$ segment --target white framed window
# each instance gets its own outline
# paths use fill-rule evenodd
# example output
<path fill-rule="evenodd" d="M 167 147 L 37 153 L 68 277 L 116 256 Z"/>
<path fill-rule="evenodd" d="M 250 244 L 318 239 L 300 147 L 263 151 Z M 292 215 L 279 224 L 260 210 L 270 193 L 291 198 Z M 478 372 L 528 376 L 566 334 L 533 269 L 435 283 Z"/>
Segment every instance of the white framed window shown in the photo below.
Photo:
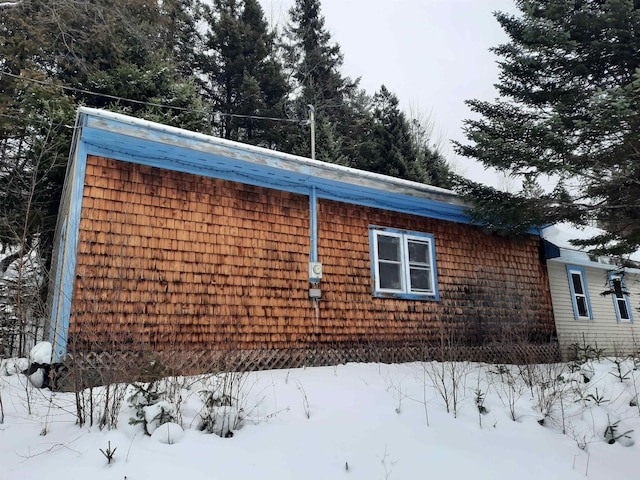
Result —
<path fill-rule="evenodd" d="M 623 275 L 618 273 L 610 272 L 609 275 L 609 283 L 616 313 L 617 320 L 621 322 L 632 322 L 632 316 L 629 298 L 624 281 Z"/>
<path fill-rule="evenodd" d="M 567 271 L 572 300 L 575 319 L 592 319 L 592 315 L 590 302 L 586 279 L 586 275 L 583 267 L 567 266 Z"/>
<path fill-rule="evenodd" d="M 431 234 L 401 230 L 398 229 L 370 226 L 370 246 L 372 261 L 373 296 L 418 299 L 439 299 L 437 281 L 434 242 L 434 238 Z"/>

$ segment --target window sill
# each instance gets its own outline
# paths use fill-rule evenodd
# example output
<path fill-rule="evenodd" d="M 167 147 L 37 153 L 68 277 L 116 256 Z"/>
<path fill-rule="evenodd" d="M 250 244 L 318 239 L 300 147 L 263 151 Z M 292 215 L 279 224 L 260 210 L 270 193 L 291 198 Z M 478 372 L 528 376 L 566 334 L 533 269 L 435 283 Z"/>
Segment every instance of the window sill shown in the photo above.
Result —
<path fill-rule="evenodd" d="M 377 298 L 388 298 L 395 299 L 414 300 L 435 301 L 439 301 L 439 293 L 426 294 L 412 293 L 388 292 L 374 291 L 373 296 Z"/>

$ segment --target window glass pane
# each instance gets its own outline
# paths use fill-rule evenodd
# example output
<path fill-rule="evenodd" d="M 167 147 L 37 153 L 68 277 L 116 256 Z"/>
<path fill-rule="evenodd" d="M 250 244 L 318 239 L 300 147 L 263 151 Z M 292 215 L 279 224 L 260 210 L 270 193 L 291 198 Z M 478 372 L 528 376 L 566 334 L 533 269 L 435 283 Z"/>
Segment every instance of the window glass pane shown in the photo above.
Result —
<path fill-rule="evenodd" d="M 428 256 L 428 243 L 411 240 L 408 240 L 408 245 L 409 261 L 412 263 L 430 264 Z"/>
<path fill-rule="evenodd" d="M 582 283 L 581 275 L 576 273 L 571 273 L 573 284 L 575 294 L 584 294 L 584 291 Z"/>
<path fill-rule="evenodd" d="M 376 290 L 380 290 L 383 295 L 388 294 L 402 298 L 411 298 L 411 294 L 416 294 L 425 298 L 435 295 L 437 289 L 436 276 L 433 253 L 433 235 L 378 227 L 370 230 L 373 243 L 371 253 L 375 263 L 374 295 Z"/>
<path fill-rule="evenodd" d="M 425 269 L 411 268 L 410 271 L 411 291 L 416 291 L 427 292 L 432 290 L 431 285 L 430 269 Z"/>
<path fill-rule="evenodd" d="M 398 237 L 382 235 L 377 235 L 378 249 L 378 259 L 383 260 L 400 261 L 401 256 L 400 253 L 400 238 Z"/>
<path fill-rule="evenodd" d="M 402 289 L 401 272 L 401 264 L 391 263 L 379 262 L 379 278 L 380 288 L 385 289 L 393 289 L 398 290 Z"/>
<path fill-rule="evenodd" d="M 618 299 L 617 301 L 619 309 L 620 314 L 620 318 L 625 320 L 629 320 L 630 318 L 627 306 L 627 302 L 624 298 L 622 299 Z"/>
<path fill-rule="evenodd" d="M 586 302 L 586 298 L 581 296 L 577 296 L 576 299 L 576 303 L 579 317 L 588 317 L 588 312 Z"/>

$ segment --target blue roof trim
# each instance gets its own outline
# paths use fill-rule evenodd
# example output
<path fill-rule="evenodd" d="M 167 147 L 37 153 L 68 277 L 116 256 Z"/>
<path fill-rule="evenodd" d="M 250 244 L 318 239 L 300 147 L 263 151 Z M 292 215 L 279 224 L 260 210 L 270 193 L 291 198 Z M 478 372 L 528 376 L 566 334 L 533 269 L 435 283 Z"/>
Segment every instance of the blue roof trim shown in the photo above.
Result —
<path fill-rule="evenodd" d="M 546 259 L 557 258 L 561 256 L 561 252 L 559 247 L 545 239 L 543 239 L 543 246 L 545 257 Z"/>
<path fill-rule="evenodd" d="M 86 166 L 87 152 L 84 145 L 81 141 L 72 152 L 73 156 L 69 168 L 69 172 L 73 172 L 73 177 L 65 180 L 70 182 L 71 194 L 68 203 L 65 207 L 58 254 L 58 266 L 55 274 L 54 295 L 54 301 L 51 312 L 50 340 L 53 346 L 53 358 L 55 362 L 61 361 L 67 350 L 69 324 L 77 258 L 77 252 Z"/>
<path fill-rule="evenodd" d="M 60 240 L 60 247 L 58 252 L 53 293 L 53 297 L 51 311 L 51 318 L 49 332 L 49 337 L 50 341 L 54 347 L 54 362 L 60 361 L 60 357 L 64 352 L 64 348 L 60 349 L 56 347 L 64 342 L 59 338 L 59 333 L 63 330 L 62 326 L 58 324 L 60 309 L 60 298 L 62 287 L 62 275 L 64 258 L 63 255 L 66 238 L 67 222 L 65 217 L 61 229 Z M 62 332 L 60 336 L 64 335 Z"/>
<path fill-rule="evenodd" d="M 338 166 L 296 157 L 260 148 L 227 142 L 216 143 L 217 139 L 175 129 L 167 131 L 156 130 L 136 119 L 131 118 L 129 123 L 108 118 L 95 117 L 92 113 L 83 113 L 80 122 L 83 126 L 80 137 L 80 142 L 88 154 L 93 154 L 145 165 L 233 181 L 308 195 L 311 187 L 316 187 L 317 197 L 348 203 L 462 223 L 472 223 L 462 202 L 454 193 L 438 188 Z M 343 181 L 346 176 L 357 179 L 357 183 Z"/>

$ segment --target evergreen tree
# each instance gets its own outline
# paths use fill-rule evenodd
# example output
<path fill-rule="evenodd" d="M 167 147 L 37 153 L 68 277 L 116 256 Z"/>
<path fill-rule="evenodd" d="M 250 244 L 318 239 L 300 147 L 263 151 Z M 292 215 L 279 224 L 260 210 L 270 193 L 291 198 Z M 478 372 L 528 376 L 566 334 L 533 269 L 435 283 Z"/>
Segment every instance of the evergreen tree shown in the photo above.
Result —
<path fill-rule="evenodd" d="M 295 4 L 289 11 L 290 19 L 285 31 L 285 63 L 290 72 L 294 82 L 294 98 L 290 105 L 290 114 L 294 117 L 303 120 L 307 119 L 309 106 L 314 107 L 316 123 L 316 157 L 323 161 L 350 165 L 357 164 L 357 160 L 346 156 L 345 152 L 356 153 L 357 149 L 353 148 L 358 142 L 360 138 L 349 137 L 358 118 L 358 112 L 364 113 L 351 107 L 352 100 L 358 96 L 357 83 L 341 75 L 343 57 L 339 46 L 331 41 L 331 37 L 324 25 L 324 17 L 320 14 L 320 0 L 296 0 Z M 287 150 L 293 153 L 309 157 L 310 146 L 308 130 L 296 126 L 288 132 L 289 142 L 286 146 Z"/>
<path fill-rule="evenodd" d="M 204 18 L 208 27 L 205 37 L 205 54 L 200 55 L 200 69 L 206 78 L 205 90 L 213 111 L 222 114 L 216 119 L 214 127 L 221 137 L 267 146 L 277 146 L 278 138 L 273 123 L 255 117 L 284 117 L 284 100 L 288 92 L 288 86 L 275 52 L 275 35 L 268 28 L 262 9 L 256 0 L 215 0 L 212 5 L 203 5 Z"/>
<path fill-rule="evenodd" d="M 86 2 L 24 0 L 0 9 L 0 126 L 2 137 L 0 145 L 0 247 L 20 245 L 26 255 L 37 237 L 37 245 L 47 255 L 50 248 L 69 149 L 75 112 L 79 104 L 115 109 L 187 128 L 200 129 L 208 117 L 202 110 L 195 82 L 180 75 L 178 66 L 181 62 L 171 45 L 164 45 L 170 23 L 160 12 L 156 3 L 138 0 Z M 146 103 L 175 105 L 176 109 L 163 109 Z M 118 97 L 129 98 L 135 102 L 119 101 Z"/>
<path fill-rule="evenodd" d="M 523 178 L 528 188 L 515 195 L 506 195 L 470 182 L 464 182 L 463 191 L 479 196 L 475 211 L 479 217 L 498 230 L 522 231 L 531 225 L 567 220 L 579 225 L 593 223 L 606 230 L 606 234 L 583 243 L 611 253 L 623 253 L 636 250 L 640 245 L 640 100 L 640 3 L 630 0 L 518 0 L 519 16 L 497 13 L 496 18 L 509 37 L 509 42 L 493 49 L 500 57 L 499 99 L 492 102 L 474 100 L 467 102 L 480 119 L 466 121 L 466 134 L 471 144 L 457 146 L 458 152 L 511 175 Z M 536 185 L 539 179 L 547 175 L 556 181 L 555 189 L 542 195 Z"/>
<path fill-rule="evenodd" d="M 363 136 L 369 140 L 364 144 L 360 161 L 357 167 L 366 170 L 446 188 L 451 187 L 451 173 L 445 160 L 439 152 L 428 145 L 429 137 L 428 132 L 418 121 L 410 122 L 399 106 L 399 99 L 383 85 L 372 99 L 372 115 L 369 131 Z"/>
<path fill-rule="evenodd" d="M 396 177 L 417 181 L 420 181 L 415 163 L 419 155 L 411 137 L 409 124 L 404 113 L 400 110 L 398 98 L 383 85 L 373 99 L 374 108 L 373 113 L 373 124 L 372 135 L 375 145 L 375 154 L 367 159 L 368 163 L 363 169 Z"/>
<path fill-rule="evenodd" d="M 159 3 L 142 0 L 104 0 L 86 5 L 62 2 L 60 9 L 70 21 L 59 28 L 68 30 L 68 35 L 78 39 L 74 44 L 71 54 L 65 46 L 55 44 L 54 55 L 60 56 L 61 73 L 57 78 L 74 87 L 94 92 L 100 95 L 85 94 L 80 96 L 86 105 L 105 108 L 202 132 L 209 118 L 204 111 L 195 79 L 191 71 L 195 48 L 198 44 L 190 1 L 170 0 Z M 165 105 L 174 109 L 161 108 L 153 105 Z"/>
<path fill-rule="evenodd" d="M 420 181 L 427 184 L 443 188 L 450 189 L 454 187 L 454 175 L 449 166 L 446 159 L 438 149 L 436 144 L 431 145 L 431 131 L 429 126 L 424 124 L 419 118 L 414 118 L 409 121 L 411 137 L 418 154 L 415 164 L 416 173 Z"/>
<path fill-rule="evenodd" d="M 197 60 L 197 55 L 203 50 L 203 38 L 198 29 L 198 22 L 200 21 L 199 0 L 162 0 L 158 5 L 158 23 L 160 27 L 158 31 L 158 43 L 170 51 L 176 65 L 176 69 L 183 78 L 190 78 L 193 74 L 194 66 Z"/>
<path fill-rule="evenodd" d="M 15 260 L 29 253 L 36 243 L 46 257 L 49 253 L 52 241 L 52 232 L 56 221 L 58 201 L 61 191 L 72 131 L 67 126 L 73 123 L 75 103 L 54 85 L 48 85 L 47 69 L 51 69 L 52 65 L 46 55 L 47 41 L 47 30 L 37 19 L 43 15 L 43 5 L 35 2 L 21 2 L 9 7 L 0 8 L 0 47 L 2 52 L 0 63 L 0 158 L 0 249 L 12 248 L 15 253 L 11 258 Z M 25 81 L 20 78 L 20 74 L 30 77 L 37 81 Z"/>
<path fill-rule="evenodd" d="M 15 333 L 17 353 L 23 355 L 29 334 L 35 336 L 41 326 L 29 319 L 44 318 L 44 300 L 47 296 L 47 270 L 50 264 L 53 235 L 71 141 L 75 112 L 79 104 L 114 109 L 192 129 L 200 129 L 207 117 L 202 110 L 195 81 L 181 74 L 189 62 L 188 37 L 189 13 L 169 19 L 156 2 L 137 0 L 114 1 L 23 0 L 0 4 L 0 251 L 11 251 L 0 263 L 0 274 L 11 266 L 16 272 L 1 289 L 10 293 L 10 315 L 0 319 L 6 330 Z M 188 1 L 164 0 L 161 7 L 187 5 Z M 171 104 L 173 109 L 160 108 L 157 104 Z M 165 44 L 169 38 L 176 38 L 176 44 Z"/>

